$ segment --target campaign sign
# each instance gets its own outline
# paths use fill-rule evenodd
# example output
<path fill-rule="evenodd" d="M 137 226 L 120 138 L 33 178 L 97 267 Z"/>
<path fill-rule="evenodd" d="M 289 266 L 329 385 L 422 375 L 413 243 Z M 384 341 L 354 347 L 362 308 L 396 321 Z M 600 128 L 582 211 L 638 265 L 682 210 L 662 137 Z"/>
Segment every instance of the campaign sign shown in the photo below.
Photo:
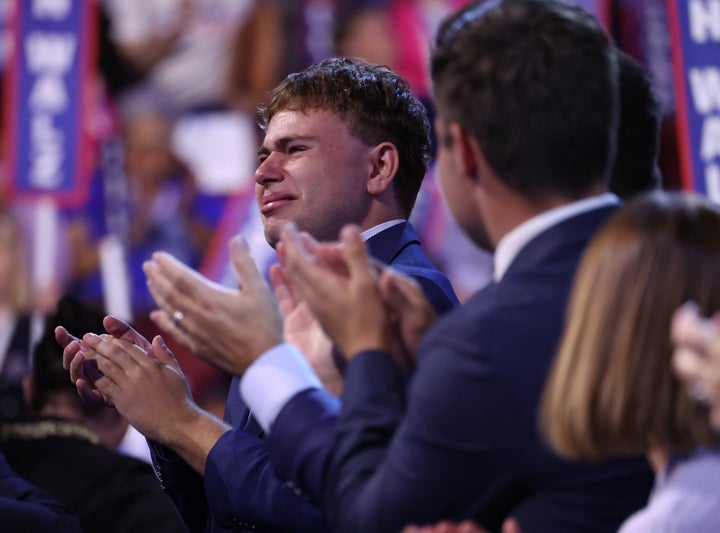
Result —
<path fill-rule="evenodd" d="M 720 0 L 668 0 L 668 14 L 672 43 L 672 52 L 676 99 L 676 112 L 682 171 L 683 187 L 706 195 L 715 202 L 720 202 Z"/>
<path fill-rule="evenodd" d="M 11 55 L 7 64 L 5 92 L 5 151 L 3 175 L 11 198 L 54 197 L 59 204 L 70 206 L 80 203 L 85 198 L 90 166 L 93 162 L 87 121 L 89 117 L 88 94 L 89 76 L 95 57 L 94 0 L 22 0 L 16 2 L 11 24 L 13 42 Z"/>

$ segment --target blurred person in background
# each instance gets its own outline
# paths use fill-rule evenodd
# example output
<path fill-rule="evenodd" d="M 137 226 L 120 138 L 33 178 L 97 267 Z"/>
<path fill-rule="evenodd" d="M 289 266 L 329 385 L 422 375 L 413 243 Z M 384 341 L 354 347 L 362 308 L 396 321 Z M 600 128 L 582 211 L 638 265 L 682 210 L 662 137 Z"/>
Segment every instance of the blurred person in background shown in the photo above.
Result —
<path fill-rule="evenodd" d="M 661 120 L 661 108 L 656 89 L 644 66 L 624 51 L 616 49 L 619 69 L 620 118 L 618 128 L 615 157 L 609 183 L 610 190 L 626 202 L 641 194 L 661 187 L 661 176 L 658 164 Z"/>
<path fill-rule="evenodd" d="M 97 244 L 109 231 L 118 232 L 121 240 L 127 240 L 132 309 L 134 318 L 140 319 L 154 306 L 146 287 L 141 265 L 155 250 L 166 250 L 181 257 L 190 264 L 197 265 L 209 240 L 211 228 L 193 210 L 196 194 L 191 178 L 170 151 L 172 116 L 162 105 L 159 94 L 137 93 L 137 99 L 128 103 L 123 115 L 123 136 L 122 173 L 113 183 L 104 175 L 95 180 L 88 207 L 72 218 L 68 228 L 74 263 L 74 283 L 71 292 L 88 301 L 99 301 L 102 294 L 100 283 L 110 282 L 100 279 L 101 254 Z M 121 221 L 109 220 L 115 213 Z"/>
<path fill-rule="evenodd" d="M 279 17 L 272 2 L 252 0 L 104 0 L 104 7 L 108 17 L 108 34 L 120 60 L 139 73 L 139 79 L 129 86 L 134 90 L 149 90 L 160 95 L 166 105 L 176 117 L 171 139 L 174 154 L 189 168 L 199 190 L 209 195 L 215 195 L 219 204 L 229 195 L 250 184 L 258 141 L 253 120 L 255 107 L 279 79 L 278 71 L 280 43 Z M 128 90 L 119 93 L 118 100 L 121 108 Z"/>
<path fill-rule="evenodd" d="M 51 496 L 45 492 L 35 487 L 16 474 L 7 462 L 4 456 L 0 452 L 0 522 L 3 526 L 3 531 L 51 531 L 57 533 L 79 533 L 81 529 L 77 518 L 66 508 Z"/>
<path fill-rule="evenodd" d="M 73 331 L 103 331 L 102 316 L 85 308 L 72 298 L 65 297 L 60 300 L 57 313 L 48 320 L 45 333 L 34 351 L 32 375 L 24 379 L 23 389 L 33 419 L 22 422 L 6 423 L 0 429 L 0 449 L 15 472 L 37 487 L 50 493 L 79 517 L 83 531 L 100 533 L 137 531 L 146 532 L 178 532 L 185 531 L 169 497 L 163 493 L 150 464 L 116 452 L 126 432 L 128 423 L 114 408 L 103 405 L 85 403 L 77 395 L 62 365 L 62 349 L 54 339 L 54 328 L 60 322 Z"/>
<path fill-rule="evenodd" d="M 21 384 L 22 380 L 30 371 L 31 352 L 35 336 L 34 331 L 42 320 L 38 315 L 33 316 L 31 305 L 31 290 L 27 251 L 24 245 L 22 229 L 18 220 L 8 208 L 0 206 L 0 421 L 7 421 L 25 418 L 28 414 L 23 400 Z"/>

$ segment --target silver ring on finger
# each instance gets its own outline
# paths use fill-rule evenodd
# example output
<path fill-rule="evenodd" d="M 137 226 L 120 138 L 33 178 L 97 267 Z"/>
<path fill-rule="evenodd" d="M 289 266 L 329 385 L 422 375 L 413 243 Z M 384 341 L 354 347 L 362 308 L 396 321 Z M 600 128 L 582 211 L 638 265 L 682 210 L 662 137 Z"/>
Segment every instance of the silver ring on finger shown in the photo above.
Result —
<path fill-rule="evenodd" d="M 173 325 L 177 328 L 180 328 L 180 323 L 183 319 L 184 317 L 184 313 L 179 310 L 175 310 L 172 316 Z"/>

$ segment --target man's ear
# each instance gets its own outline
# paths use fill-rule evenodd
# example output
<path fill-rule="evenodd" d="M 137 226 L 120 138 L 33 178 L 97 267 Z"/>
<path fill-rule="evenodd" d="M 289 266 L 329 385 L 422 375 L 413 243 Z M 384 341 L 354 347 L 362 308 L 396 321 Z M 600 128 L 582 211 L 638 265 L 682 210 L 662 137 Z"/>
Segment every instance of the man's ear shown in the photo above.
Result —
<path fill-rule="evenodd" d="M 457 167 L 461 172 L 463 176 L 468 177 L 474 180 L 479 177 L 478 152 L 477 143 L 475 139 L 456 122 L 452 122 L 448 127 L 454 149 L 454 156 L 456 160 Z"/>
<path fill-rule="evenodd" d="M 371 152 L 372 171 L 367 186 L 368 193 L 372 195 L 377 195 L 388 189 L 391 185 L 395 177 L 399 167 L 399 153 L 395 145 L 389 142 L 383 142 L 374 147 Z"/>

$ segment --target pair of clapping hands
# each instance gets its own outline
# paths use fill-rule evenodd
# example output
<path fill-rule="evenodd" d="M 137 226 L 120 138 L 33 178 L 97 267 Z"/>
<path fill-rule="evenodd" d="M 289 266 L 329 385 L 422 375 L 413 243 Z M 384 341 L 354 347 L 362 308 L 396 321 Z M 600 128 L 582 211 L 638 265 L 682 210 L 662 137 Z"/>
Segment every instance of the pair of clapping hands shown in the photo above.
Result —
<path fill-rule="evenodd" d="M 158 326 L 198 356 L 234 375 L 242 375 L 250 364 L 269 349 L 285 341 L 292 343 L 304 353 L 323 382 L 330 390 L 337 389 L 339 379 L 330 354 L 331 344 L 323 330 L 348 358 L 365 349 L 383 349 L 405 368 L 410 367 L 420 338 L 435 318 L 434 312 L 415 282 L 390 269 L 379 266 L 368 256 L 358 228 L 348 226 L 342 231 L 340 243 L 318 243 L 289 223 L 277 248 L 281 262 L 270 269 L 272 291 L 259 271 L 243 239 L 235 236 L 230 242 L 230 255 L 240 283 L 240 289 L 231 289 L 217 285 L 165 253 L 157 253 L 144 266 L 149 288 L 159 308 L 150 315 Z M 62 326 L 56 329 L 56 337 L 64 348 L 64 364 L 83 399 L 114 403 L 123 414 L 139 410 L 137 397 L 163 405 L 180 405 L 179 416 L 192 416 L 193 405 L 186 381 L 176 361 L 160 336 L 150 342 L 121 320 L 108 316 L 104 323 L 108 335 L 85 334 L 82 339 L 73 338 Z M 134 425 L 152 439 L 136 418 Z"/>

